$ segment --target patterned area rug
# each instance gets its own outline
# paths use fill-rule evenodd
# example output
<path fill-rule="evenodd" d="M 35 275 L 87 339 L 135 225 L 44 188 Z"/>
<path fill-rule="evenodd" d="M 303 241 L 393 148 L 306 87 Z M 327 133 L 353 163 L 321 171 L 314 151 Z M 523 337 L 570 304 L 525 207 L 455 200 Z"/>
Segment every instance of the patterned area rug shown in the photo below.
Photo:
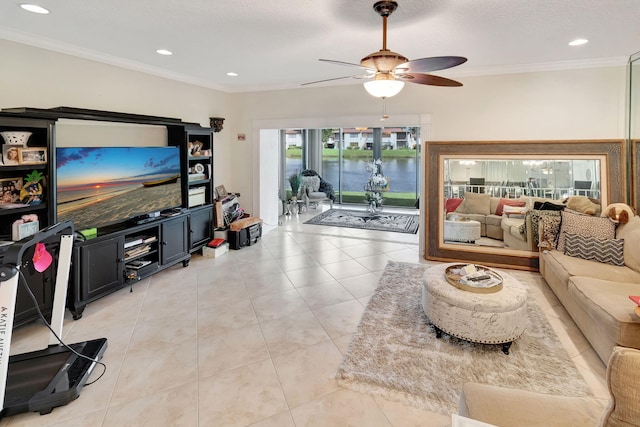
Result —
<path fill-rule="evenodd" d="M 373 230 L 415 234 L 419 226 L 419 215 L 377 213 L 373 214 L 367 212 L 341 209 L 331 209 L 320 214 L 305 222 L 305 224 L 311 224 L 327 226 L 342 227 Z"/>
<path fill-rule="evenodd" d="M 446 414 L 456 412 L 460 392 L 465 382 L 478 382 L 553 394 L 581 396 L 590 394 L 589 388 L 561 344 L 556 334 L 531 295 L 528 300 L 529 326 L 523 335 L 512 344 L 509 355 L 503 354 L 499 345 L 474 344 L 443 334 L 442 339 L 437 339 L 433 328 L 424 314 L 421 303 L 421 278 L 426 266 L 389 261 L 381 278 L 377 289 L 368 304 L 337 373 L 340 385 L 359 391 L 382 396 L 388 399 L 400 401 L 425 409 Z"/>

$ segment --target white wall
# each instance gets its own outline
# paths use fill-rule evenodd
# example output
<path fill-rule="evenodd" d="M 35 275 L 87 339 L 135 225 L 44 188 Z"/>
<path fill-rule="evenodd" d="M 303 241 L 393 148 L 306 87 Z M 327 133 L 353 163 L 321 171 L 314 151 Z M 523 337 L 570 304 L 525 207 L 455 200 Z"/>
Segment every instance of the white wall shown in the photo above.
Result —
<path fill-rule="evenodd" d="M 209 126 L 209 117 L 227 117 L 231 96 L 221 92 L 103 64 L 0 39 L 0 108 L 22 107 L 45 108 L 64 106 L 168 117 Z M 214 178 L 217 185 L 224 184 L 229 188 L 232 165 L 224 160 L 230 157 L 226 121 L 224 131 L 215 134 L 214 155 L 216 159 Z"/>
<path fill-rule="evenodd" d="M 210 116 L 226 117 L 224 130 L 215 135 L 215 179 L 217 185 L 224 184 L 229 191 L 242 192 L 242 206 L 251 213 L 259 175 L 254 168 L 260 129 L 268 122 L 270 128 L 302 126 L 308 127 L 353 126 L 356 119 L 363 117 L 373 118 L 371 123 L 356 123 L 365 126 L 379 125 L 382 103 L 365 92 L 361 84 L 333 87 L 318 87 L 240 94 L 229 94 L 81 59 L 0 39 L 0 107 L 31 107 L 44 108 L 67 106 L 172 117 L 207 125 Z M 465 85 L 460 88 L 442 88 L 408 84 L 399 95 L 388 100 L 387 112 L 391 117 L 384 125 L 393 125 L 394 116 L 431 116 L 430 140 L 580 139 L 624 138 L 626 67 L 614 67 L 503 75 L 456 78 Z M 246 141 L 235 140 L 238 133 L 246 134 Z"/>
<path fill-rule="evenodd" d="M 430 140 L 482 140 L 591 139 L 624 138 L 625 86 L 626 67 L 602 68 L 459 78 L 465 86 L 458 88 L 444 88 L 407 84 L 401 93 L 387 101 L 387 112 L 390 116 L 384 126 L 393 125 L 394 117 L 424 113 L 431 116 Z M 335 87 L 321 87 L 279 91 L 249 93 L 235 95 L 233 101 L 237 119 L 231 132 L 254 135 L 248 143 L 258 145 L 258 129 L 266 124 L 270 127 L 291 127 L 372 126 L 381 122 L 358 123 L 358 117 L 380 117 L 383 103 L 367 94 L 361 84 Z M 247 192 L 256 185 L 255 177 L 249 173 L 241 176 L 236 185 L 241 191 Z M 246 158 L 252 152 L 248 144 L 233 146 L 234 162 Z"/>

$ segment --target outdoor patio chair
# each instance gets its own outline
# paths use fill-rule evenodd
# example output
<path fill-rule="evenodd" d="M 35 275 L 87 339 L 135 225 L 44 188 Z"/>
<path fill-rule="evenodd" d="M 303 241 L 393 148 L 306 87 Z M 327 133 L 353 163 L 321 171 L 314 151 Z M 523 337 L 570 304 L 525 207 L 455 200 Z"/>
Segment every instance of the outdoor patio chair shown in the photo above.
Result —
<path fill-rule="evenodd" d="M 320 183 L 320 176 L 302 176 L 302 181 L 301 185 L 302 189 L 302 195 L 308 211 L 309 206 L 312 205 L 316 209 L 318 202 L 325 201 L 329 201 L 331 209 L 333 206 L 333 200 L 324 192 L 319 191 Z"/>

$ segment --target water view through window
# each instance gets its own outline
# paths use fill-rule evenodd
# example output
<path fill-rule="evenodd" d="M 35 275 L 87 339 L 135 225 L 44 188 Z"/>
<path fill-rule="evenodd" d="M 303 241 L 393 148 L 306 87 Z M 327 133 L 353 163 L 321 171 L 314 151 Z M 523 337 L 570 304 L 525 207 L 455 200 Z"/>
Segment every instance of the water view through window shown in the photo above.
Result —
<path fill-rule="evenodd" d="M 333 185 L 338 203 L 364 204 L 364 186 L 370 176 L 364 166 L 376 158 L 381 158 L 383 162 L 382 172 L 389 180 L 388 190 L 383 193 L 384 205 L 413 207 L 418 197 L 420 141 L 418 127 L 394 127 L 392 128 L 358 128 L 324 129 L 312 132 L 306 129 L 286 129 L 285 134 L 285 155 L 286 175 L 285 184 L 290 198 L 289 177 L 306 169 L 316 170 L 322 178 Z"/>

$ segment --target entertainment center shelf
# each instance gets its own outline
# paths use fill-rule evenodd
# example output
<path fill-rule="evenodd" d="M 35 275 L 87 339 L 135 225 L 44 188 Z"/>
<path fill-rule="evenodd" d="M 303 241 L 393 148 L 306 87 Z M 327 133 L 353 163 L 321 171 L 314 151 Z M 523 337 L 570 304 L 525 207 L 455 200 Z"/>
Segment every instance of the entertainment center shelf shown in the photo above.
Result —
<path fill-rule="evenodd" d="M 100 230 L 97 237 L 84 241 L 77 241 L 74 246 L 73 288 L 69 295 L 68 306 L 72 312 L 74 319 L 79 319 L 87 304 L 117 290 L 130 285 L 155 273 L 181 262 L 185 267 L 189 265 L 190 257 L 188 231 L 189 212 L 174 216 L 164 217 L 144 224 L 127 227 L 113 227 Z M 126 265 L 134 261 L 145 261 L 145 265 L 138 268 Z"/>
<path fill-rule="evenodd" d="M 181 262 L 187 268 L 192 253 L 198 251 L 213 238 L 214 199 L 213 168 L 213 129 L 171 118 L 64 107 L 48 109 L 22 108 L 3 109 L 0 113 L 0 132 L 29 132 L 24 148 L 41 150 L 46 162 L 15 164 L 0 164 L 0 180 L 21 178 L 24 183 L 30 174 L 36 172 L 41 175 L 42 194 L 37 202 L 18 206 L 0 203 L 0 240 L 10 241 L 13 222 L 28 214 L 37 214 L 40 229 L 65 219 L 71 219 L 78 232 L 74 243 L 72 266 L 67 304 L 75 319 L 79 319 L 87 304 Z M 63 135 L 63 122 L 68 131 L 74 121 L 82 121 L 81 129 L 94 133 L 84 140 L 94 141 L 111 134 L 104 131 L 106 121 L 109 128 L 132 127 L 139 125 L 152 129 L 153 135 L 166 135 L 166 141 L 157 146 L 175 147 L 173 159 L 177 169 L 173 178 L 144 178 L 145 194 L 159 194 L 163 198 L 173 192 L 166 184 L 175 184 L 180 192 L 173 210 L 164 215 L 141 202 L 138 207 L 147 219 L 136 223 L 129 217 L 113 218 L 110 224 L 91 230 L 90 220 L 85 219 L 79 228 L 73 217 L 76 211 L 60 210 L 67 199 L 60 198 L 59 166 L 64 159 L 56 156 L 62 147 L 75 148 Z M 29 286 L 35 293 L 42 312 L 51 312 L 54 279 L 46 272 L 28 275 Z M 16 325 L 31 321 L 37 317 L 30 301 L 22 297 L 19 289 L 16 311 Z M 117 208 L 126 213 L 118 198 L 124 191 L 106 195 L 118 203 Z M 113 142 L 108 141 L 91 149 L 108 149 Z M 124 201 L 135 208 L 135 198 Z M 77 198 L 70 202 L 82 205 L 82 199 Z M 140 148 L 148 147 L 150 143 L 141 143 Z M 0 262 L 4 250 L 0 246 Z M 135 195 L 138 190 L 126 190 Z M 165 129 L 164 134 L 154 129 Z"/>

